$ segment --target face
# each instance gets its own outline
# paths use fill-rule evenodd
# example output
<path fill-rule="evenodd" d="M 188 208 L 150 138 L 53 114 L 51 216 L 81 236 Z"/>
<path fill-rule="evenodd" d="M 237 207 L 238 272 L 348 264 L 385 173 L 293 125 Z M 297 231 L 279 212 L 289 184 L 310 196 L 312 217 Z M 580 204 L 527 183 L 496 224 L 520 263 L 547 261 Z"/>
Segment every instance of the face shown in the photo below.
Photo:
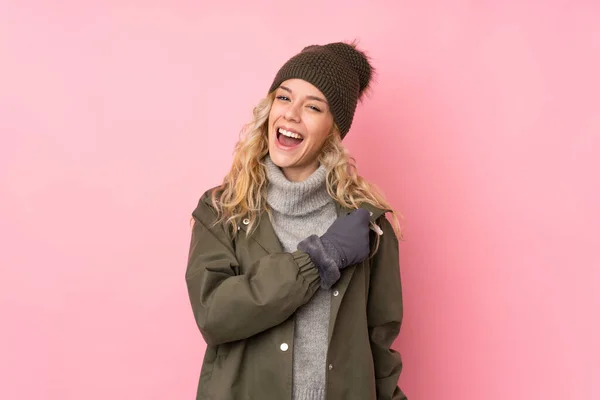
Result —
<path fill-rule="evenodd" d="M 289 181 L 302 181 L 309 177 L 319 166 L 318 157 L 328 136 L 331 132 L 333 127 L 333 116 L 324 95 L 313 85 L 303 80 L 297 79 L 291 79 L 283 82 L 276 91 L 274 101 L 269 115 L 268 126 L 269 153 L 273 162 L 280 167 Z"/>

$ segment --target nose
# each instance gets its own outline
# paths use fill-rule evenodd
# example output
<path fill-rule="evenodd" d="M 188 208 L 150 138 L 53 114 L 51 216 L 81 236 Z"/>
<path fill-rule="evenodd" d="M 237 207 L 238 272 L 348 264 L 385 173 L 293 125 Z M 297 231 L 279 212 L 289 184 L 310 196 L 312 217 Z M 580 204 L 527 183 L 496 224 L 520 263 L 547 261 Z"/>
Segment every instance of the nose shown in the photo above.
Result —
<path fill-rule="evenodd" d="M 286 120 L 295 122 L 299 122 L 300 117 L 300 113 L 299 106 L 295 104 L 291 103 L 293 104 L 289 104 L 289 105 L 285 111 L 284 116 Z"/>

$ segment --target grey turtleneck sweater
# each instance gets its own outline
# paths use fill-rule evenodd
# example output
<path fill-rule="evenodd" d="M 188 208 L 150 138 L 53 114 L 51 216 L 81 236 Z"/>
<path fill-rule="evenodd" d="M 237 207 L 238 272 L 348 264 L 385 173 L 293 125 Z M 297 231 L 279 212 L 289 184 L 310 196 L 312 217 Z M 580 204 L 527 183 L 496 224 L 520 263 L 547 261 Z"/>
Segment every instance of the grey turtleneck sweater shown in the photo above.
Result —
<path fill-rule="evenodd" d="M 267 155 L 266 161 L 266 172 L 269 183 L 267 193 L 267 200 L 273 215 L 272 225 L 285 251 L 290 252 L 296 251 L 298 243 L 312 234 L 322 235 L 337 217 L 336 205 L 326 190 L 326 172 L 324 166 L 320 166 L 309 178 L 301 182 L 290 182 Z M 296 311 L 293 353 L 293 400 L 323 400 L 325 396 L 326 361 L 328 345 L 328 334 L 330 311 L 330 290 L 319 289 L 309 302 Z"/>

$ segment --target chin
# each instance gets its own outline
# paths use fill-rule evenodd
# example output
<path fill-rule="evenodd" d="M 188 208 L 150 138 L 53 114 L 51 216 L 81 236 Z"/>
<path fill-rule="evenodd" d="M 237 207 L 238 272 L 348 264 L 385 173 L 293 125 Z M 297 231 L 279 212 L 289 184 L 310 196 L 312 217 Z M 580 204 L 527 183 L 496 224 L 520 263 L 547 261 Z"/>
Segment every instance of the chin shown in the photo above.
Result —
<path fill-rule="evenodd" d="M 287 155 L 279 153 L 278 151 L 270 152 L 269 151 L 270 157 L 274 164 L 278 166 L 280 168 L 285 168 L 293 166 L 295 163 L 297 161 Z"/>

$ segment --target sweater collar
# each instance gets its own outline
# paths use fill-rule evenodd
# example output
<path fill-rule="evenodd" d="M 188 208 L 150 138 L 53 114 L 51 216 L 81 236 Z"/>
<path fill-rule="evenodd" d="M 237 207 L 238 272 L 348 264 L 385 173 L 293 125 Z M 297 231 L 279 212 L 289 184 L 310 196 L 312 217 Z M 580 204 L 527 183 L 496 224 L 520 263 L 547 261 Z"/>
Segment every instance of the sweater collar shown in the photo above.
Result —
<path fill-rule="evenodd" d="M 308 214 L 323 207 L 333 200 L 327 192 L 326 185 L 326 168 L 322 165 L 312 174 L 305 180 L 300 182 L 292 182 L 287 179 L 280 168 L 271 160 L 268 154 L 265 159 L 266 175 L 269 182 L 267 190 L 267 202 L 272 209 L 281 213 L 292 216 L 300 216 Z"/>

